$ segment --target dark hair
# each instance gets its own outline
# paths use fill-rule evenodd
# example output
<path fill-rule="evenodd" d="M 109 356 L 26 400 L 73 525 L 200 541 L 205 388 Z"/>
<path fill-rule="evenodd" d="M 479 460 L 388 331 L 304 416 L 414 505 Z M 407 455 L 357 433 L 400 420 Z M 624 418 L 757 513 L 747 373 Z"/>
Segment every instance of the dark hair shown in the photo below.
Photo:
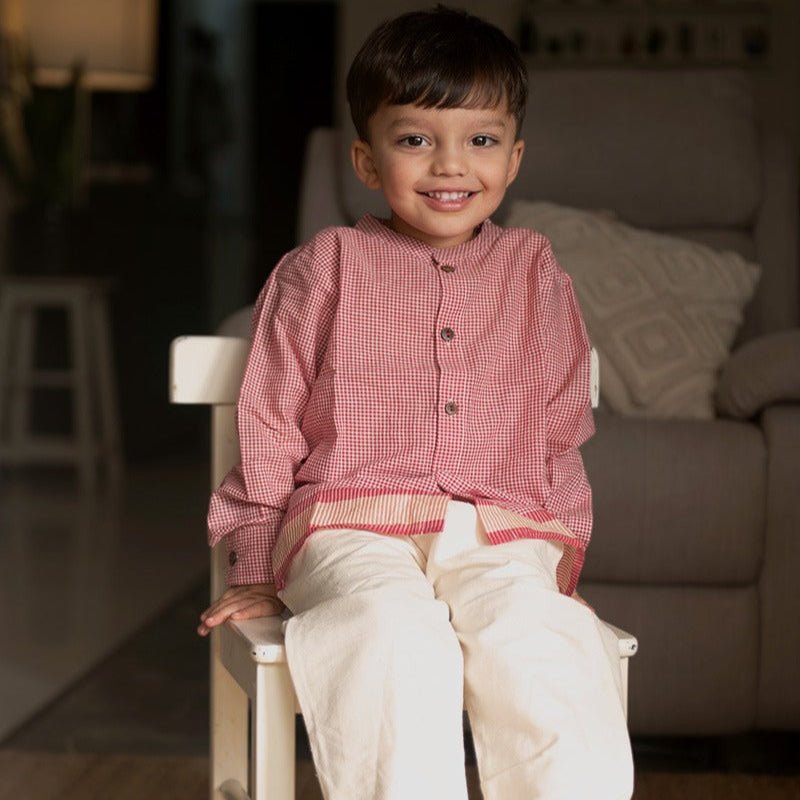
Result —
<path fill-rule="evenodd" d="M 368 121 L 382 104 L 398 105 L 411 104 L 426 108 L 495 107 L 505 100 L 510 114 L 516 118 L 518 135 L 524 117 L 527 94 L 527 72 L 517 48 L 498 28 L 473 15 L 439 5 L 433 10 L 410 12 L 383 23 L 368 37 L 354 59 L 347 76 L 347 96 L 353 121 L 359 136 L 368 140 Z"/>

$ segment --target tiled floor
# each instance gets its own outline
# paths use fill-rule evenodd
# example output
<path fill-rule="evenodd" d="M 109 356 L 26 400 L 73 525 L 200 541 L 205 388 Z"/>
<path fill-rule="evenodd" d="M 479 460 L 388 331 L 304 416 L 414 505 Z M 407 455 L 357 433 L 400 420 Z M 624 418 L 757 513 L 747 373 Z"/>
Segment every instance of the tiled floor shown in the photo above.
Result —
<path fill-rule="evenodd" d="M 206 574 L 166 611 L 139 631 L 63 694 L 15 731 L 6 741 L 0 740 L 0 750 L 109 754 L 120 753 L 141 756 L 205 756 L 208 752 L 208 642 L 195 634 L 198 611 L 204 607 L 208 594 L 208 578 Z"/>
<path fill-rule="evenodd" d="M 33 470 L 0 473 L 0 609 L 4 610 L 0 638 L 0 740 L 45 705 L 201 580 L 207 570 L 208 554 L 204 536 L 204 519 L 207 491 L 206 465 L 199 459 L 195 461 L 130 468 L 119 497 L 81 495 L 70 472 Z"/>

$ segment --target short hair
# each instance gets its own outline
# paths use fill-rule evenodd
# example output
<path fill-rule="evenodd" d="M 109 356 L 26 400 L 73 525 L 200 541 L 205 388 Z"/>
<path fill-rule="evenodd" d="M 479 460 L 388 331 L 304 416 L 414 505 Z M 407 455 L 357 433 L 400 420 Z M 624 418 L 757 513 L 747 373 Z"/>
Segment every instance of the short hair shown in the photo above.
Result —
<path fill-rule="evenodd" d="M 381 105 L 416 105 L 424 108 L 495 107 L 506 101 L 508 110 L 516 120 L 518 136 L 524 116 L 528 90 L 527 71 L 516 45 L 497 27 L 471 14 L 439 5 L 433 10 L 408 12 L 382 24 L 371 33 L 355 57 L 347 76 L 347 98 L 355 128 L 360 138 L 368 141 L 368 121 Z"/>

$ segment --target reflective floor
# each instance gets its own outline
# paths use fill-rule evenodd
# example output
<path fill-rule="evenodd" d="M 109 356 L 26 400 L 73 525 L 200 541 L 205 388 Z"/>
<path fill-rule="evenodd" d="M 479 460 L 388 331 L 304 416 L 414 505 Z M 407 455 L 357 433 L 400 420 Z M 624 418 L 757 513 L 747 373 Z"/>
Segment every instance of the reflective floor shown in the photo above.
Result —
<path fill-rule="evenodd" d="M 81 493 L 70 471 L 32 470 L 0 472 L 0 697 L 0 740 L 19 726 L 200 581 L 208 568 L 204 521 L 208 490 L 205 463 L 177 463 L 129 467 L 122 489 L 116 495 L 105 492 L 92 497 Z"/>

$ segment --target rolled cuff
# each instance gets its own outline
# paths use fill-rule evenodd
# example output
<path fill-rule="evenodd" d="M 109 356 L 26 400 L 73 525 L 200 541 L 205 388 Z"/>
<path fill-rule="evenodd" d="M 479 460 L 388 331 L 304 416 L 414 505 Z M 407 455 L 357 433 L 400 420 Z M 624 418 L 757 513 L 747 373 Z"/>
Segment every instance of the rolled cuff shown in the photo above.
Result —
<path fill-rule="evenodd" d="M 226 584 L 230 586 L 267 583 L 275 583 L 275 578 L 272 563 L 270 543 L 262 527 L 254 526 L 241 529 L 224 537 L 227 556 Z"/>

